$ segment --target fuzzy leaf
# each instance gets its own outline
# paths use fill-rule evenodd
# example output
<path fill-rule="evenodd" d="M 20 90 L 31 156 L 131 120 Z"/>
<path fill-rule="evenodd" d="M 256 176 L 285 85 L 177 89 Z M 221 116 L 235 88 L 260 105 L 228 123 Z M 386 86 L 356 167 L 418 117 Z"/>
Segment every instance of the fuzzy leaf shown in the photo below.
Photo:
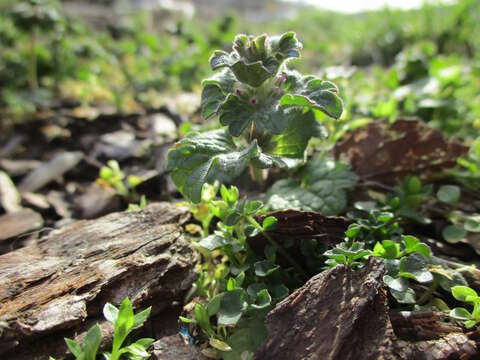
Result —
<path fill-rule="evenodd" d="M 236 78 L 241 82 L 249 85 L 253 87 L 258 87 L 263 84 L 266 80 L 275 74 L 271 72 L 263 65 L 262 61 L 259 61 L 251 63 L 247 63 L 242 60 L 239 60 L 231 65 L 231 69 L 235 75 Z"/>
<path fill-rule="evenodd" d="M 303 113 L 297 109 L 292 108 L 284 110 L 284 116 L 286 116 L 286 125 L 284 131 L 280 134 L 272 136 L 263 146 L 264 152 L 271 155 L 281 157 L 303 159 L 305 154 L 305 151 L 310 140 L 313 137 L 321 138 L 324 134 L 322 127 L 316 120 L 313 112 Z"/>
<path fill-rule="evenodd" d="M 223 130 L 214 131 L 188 136 L 175 145 L 169 152 L 168 157 L 168 168 L 172 173 L 172 178 L 174 182 L 185 197 L 195 203 L 200 202 L 202 187 L 204 183 L 214 183 L 216 179 L 221 182 L 227 182 L 241 174 L 248 165 L 251 159 L 259 156 L 259 149 L 256 141 L 252 142 L 248 148 L 238 149 L 229 135 Z"/>
<path fill-rule="evenodd" d="M 229 131 L 233 136 L 238 137 L 243 133 L 245 129 L 249 129 L 253 121 L 256 132 L 262 133 L 265 129 L 271 134 L 281 134 L 286 128 L 288 119 L 285 111 L 274 102 L 263 103 L 263 102 L 253 105 L 244 99 L 233 94 L 229 94 L 224 102 L 221 106 L 220 117 L 221 124 L 229 127 Z"/>

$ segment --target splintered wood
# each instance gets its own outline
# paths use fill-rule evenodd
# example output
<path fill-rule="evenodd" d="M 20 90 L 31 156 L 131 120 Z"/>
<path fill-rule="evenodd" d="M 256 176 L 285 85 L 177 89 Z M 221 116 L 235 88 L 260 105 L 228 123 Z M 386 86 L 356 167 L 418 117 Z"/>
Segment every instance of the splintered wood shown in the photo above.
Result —
<path fill-rule="evenodd" d="M 113 329 L 102 321 L 102 307 L 107 301 L 118 305 L 124 297 L 128 296 L 136 308 L 153 305 L 152 316 L 169 307 L 176 301 L 181 301 L 195 279 L 193 268 L 196 258 L 183 235 L 182 226 L 189 218 L 188 209 L 171 204 L 151 204 L 145 211 L 114 213 L 96 220 L 77 222 L 51 233 L 34 244 L 0 256 L 0 359 L 47 359 L 46 355 L 63 356 L 66 352 L 63 336 L 73 337 L 79 336 L 96 321 L 100 323 L 107 338 Z"/>

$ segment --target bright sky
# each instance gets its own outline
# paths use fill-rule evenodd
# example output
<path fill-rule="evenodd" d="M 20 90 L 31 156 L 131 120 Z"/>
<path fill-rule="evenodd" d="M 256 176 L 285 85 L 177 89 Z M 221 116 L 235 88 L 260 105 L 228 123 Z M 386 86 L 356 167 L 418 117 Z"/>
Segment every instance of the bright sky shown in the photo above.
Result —
<path fill-rule="evenodd" d="M 386 6 L 393 8 L 409 9 L 421 7 L 425 0 L 332 0 L 288 0 L 286 1 L 302 2 L 315 5 L 321 8 L 343 12 L 352 13 L 367 10 L 371 10 L 380 9 Z M 449 3 L 453 3 L 457 1 L 453 0 L 448 0 L 444 1 L 437 0 L 433 1 L 428 1 L 432 3 L 436 2 Z"/>

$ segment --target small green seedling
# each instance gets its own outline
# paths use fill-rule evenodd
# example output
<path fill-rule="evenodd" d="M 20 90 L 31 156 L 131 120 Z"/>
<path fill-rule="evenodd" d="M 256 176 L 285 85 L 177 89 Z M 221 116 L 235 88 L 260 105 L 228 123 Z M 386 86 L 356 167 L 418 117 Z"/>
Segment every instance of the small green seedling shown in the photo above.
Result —
<path fill-rule="evenodd" d="M 277 37 L 236 35 L 232 52 L 215 51 L 210 60 L 211 70 L 219 70 L 210 78 L 204 80 L 201 105 L 203 117 L 207 119 L 216 115 L 224 128 L 203 133 L 193 133 L 184 138 L 171 149 L 168 155 L 168 167 L 171 172 L 173 180 L 185 198 L 195 203 L 200 203 L 203 183 L 228 182 L 236 178 L 249 167 L 254 178 L 261 182 L 263 178 L 262 170 L 274 167 L 286 168 L 290 162 L 285 159 L 303 161 L 309 140 L 313 137 L 322 137 L 323 130 L 315 115 L 322 113 L 334 118 L 340 118 L 344 106 L 338 95 L 338 87 L 330 82 L 321 80 L 311 75 L 306 76 L 288 68 L 288 60 L 299 57 L 302 46 L 292 31 Z"/>
<path fill-rule="evenodd" d="M 353 269 L 362 267 L 367 259 L 371 255 L 371 251 L 364 249 L 364 244 L 360 242 L 355 242 L 351 243 L 346 242 L 342 242 L 332 249 L 325 252 L 324 255 L 329 258 L 325 263 L 332 267 L 342 264 Z"/>
<path fill-rule="evenodd" d="M 125 173 L 121 169 L 119 163 L 115 160 L 108 160 L 107 166 L 103 166 L 100 170 L 99 175 L 99 179 L 98 181 L 112 187 L 116 190 L 118 194 L 125 198 L 130 200 L 138 197 L 135 192 L 135 188 L 143 182 L 142 178 L 132 175 L 127 176 L 125 181 Z"/>
<path fill-rule="evenodd" d="M 105 319 L 112 323 L 114 327 L 114 334 L 112 348 L 111 352 L 103 352 L 104 360 L 118 360 L 124 358 L 134 360 L 145 360 L 150 358 L 150 353 L 147 351 L 149 346 L 153 343 L 154 339 L 148 338 L 143 338 L 124 346 L 126 340 L 131 331 L 142 326 L 149 316 L 152 307 L 150 307 L 136 314 L 134 314 L 132 305 L 127 297 L 122 302 L 119 309 L 109 303 L 105 304 L 103 311 Z M 78 343 L 71 339 L 65 337 L 65 341 L 69 349 L 77 360 L 96 360 L 102 337 L 102 331 L 97 323 L 89 329 L 82 343 Z"/>
<path fill-rule="evenodd" d="M 467 286 L 455 286 L 451 288 L 452 294 L 456 300 L 467 303 L 473 307 L 473 311 L 471 312 L 465 308 L 459 307 L 452 309 L 449 314 L 452 318 L 463 321 L 465 326 L 470 329 L 476 325 L 480 322 L 480 298 L 476 292 L 476 291 Z"/>

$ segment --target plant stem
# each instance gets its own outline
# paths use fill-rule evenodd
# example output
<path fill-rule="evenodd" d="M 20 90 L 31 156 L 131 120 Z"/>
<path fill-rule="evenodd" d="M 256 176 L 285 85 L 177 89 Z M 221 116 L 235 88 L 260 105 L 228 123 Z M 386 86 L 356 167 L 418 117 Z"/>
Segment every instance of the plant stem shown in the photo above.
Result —
<path fill-rule="evenodd" d="M 437 280 L 435 278 L 429 288 L 425 291 L 421 297 L 417 302 L 420 305 L 422 305 L 428 302 L 430 299 L 432 295 L 436 290 L 437 289 L 439 284 Z"/>
<path fill-rule="evenodd" d="M 37 42 L 37 28 L 35 25 L 32 30 L 32 33 L 30 45 L 31 46 L 30 50 L 29 73 L 29 83 L 31 90 L 34 90 L 38 88 L 37 73 L 37 56 L 36 52 Z"/>
<path fill-rule="evenodd" d="M 257 228 L 260 232 L 272 245 L 276 247 L 282 256 L 285 257 L 304 279 L 304 280 L 308 280 L 308 275 L 305 271 L 295 260 L 289 253 L 270 236 L 267 232 L 263 230 L 263 227 L 251 216 L 246 217 L 250 223 Z"/>

